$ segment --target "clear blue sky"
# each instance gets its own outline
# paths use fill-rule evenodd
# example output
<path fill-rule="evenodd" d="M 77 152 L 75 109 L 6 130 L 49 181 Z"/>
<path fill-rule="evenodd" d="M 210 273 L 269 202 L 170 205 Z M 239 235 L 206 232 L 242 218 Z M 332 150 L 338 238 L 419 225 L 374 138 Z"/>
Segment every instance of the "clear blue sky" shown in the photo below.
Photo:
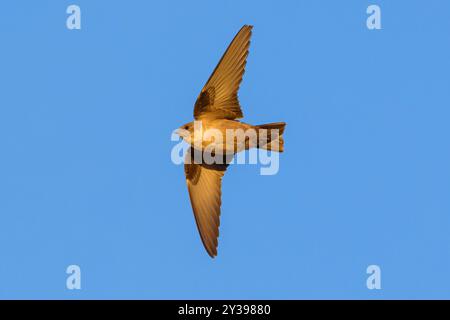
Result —
<path fill-rule="evenodd" d="M 446 298 L 450 298 L 450 41 L 449 1 L 407 1 L 239 1 L 46 1 L 7 1 L 0 9 L 0 298 Z M 170 159 L 172 129 L 192 120 L 193 102 L 231 39 L 243 24 L 254 24 L 251 52 L 239 97 L 248 123 L 288 122 L 279 174 L 272 176 L 259 176 L 259 165 L 230 167 L 224 179 L 219 257 L 211 261 L 201 245 L 190 206 L 182 167 L 174 165 Z M 82 269 L 82 290 L 66 290 L 66 266 L 77 263 Z M 66 29 L 66 6 L 74 3 L 82 8 L 82 30 Z M 382 267 L 382 290 L 366 289 L 366 267 L 374 263 Z M 382 11 L 382 31 L 366 29 L 367 5 L 379 4 Z"/>

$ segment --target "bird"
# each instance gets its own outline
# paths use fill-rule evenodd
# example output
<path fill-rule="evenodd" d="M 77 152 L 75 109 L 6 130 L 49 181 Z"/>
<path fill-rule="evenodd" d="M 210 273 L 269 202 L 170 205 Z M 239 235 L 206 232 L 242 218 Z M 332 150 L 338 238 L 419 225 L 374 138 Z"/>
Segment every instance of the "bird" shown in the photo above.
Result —
<path fill-rule="evenodd" d="M 245 24 L 238 32 L 226 50 L 198 96 L 194 106 L 194 121 L 180 127 L 175 131 L 183 140 L 189 144 L 184 163 L 184 171 L 191 204 L 199 234 L 204 247 L 211 258 L 217 257 L 217 253 L 221 208 L 221 186 L 223 177 L 232 157 L 238 152 L 255 147 L 273 151 L 284 152 L 284 141 L 282 136 L 286 123 L 278 122 L 254 126 L 237 120 L 243 118 L 243 114 L 238 97 L 238 92 L 245 70 L 250 44 L 253 26 Z M 239 144 L 235 138 L 229 143 L 216 144 L 212 154 L 215 160 L 221 160 L 210 163 L 206 161 L 195 161 L 196 154 L 203 154 L 206 148 L 215 141 L 205 139 L 201 134 L 199 135 L 195 123 L 199 123 L 203 130 L 215 130 L 223 134 L 228 130 L 255 130 L 257 139 L 246 137 Z M 266 140 L 257 140 L 264 136 Z"/>

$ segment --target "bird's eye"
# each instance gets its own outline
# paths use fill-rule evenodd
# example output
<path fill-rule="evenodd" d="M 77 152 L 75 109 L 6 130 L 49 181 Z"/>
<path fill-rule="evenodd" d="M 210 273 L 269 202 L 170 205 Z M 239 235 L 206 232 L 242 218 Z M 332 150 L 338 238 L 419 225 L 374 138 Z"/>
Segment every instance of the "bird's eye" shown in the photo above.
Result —
<path fill-rule="evenodd" d="M 188 130 L 189 127 L 187 125 L 183 127 L 185 128 L 183 129 Z"/>

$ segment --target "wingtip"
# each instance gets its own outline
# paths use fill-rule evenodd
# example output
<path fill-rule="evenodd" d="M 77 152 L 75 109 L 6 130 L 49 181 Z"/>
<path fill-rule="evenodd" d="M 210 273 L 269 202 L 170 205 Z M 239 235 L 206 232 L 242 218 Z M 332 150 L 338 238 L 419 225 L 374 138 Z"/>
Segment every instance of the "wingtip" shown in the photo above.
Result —
<path fill-rule="evenodd" d="M 211 246 L 206 246 L 206 245 L 204 246 L 208 255 L 213 259 L 216 257 L 218 252 L 217 251 L 218 244 L 216 241 L 215 245 Z"/>
<path fill-rule="evenodd" d="M 241 30 L 246 29 L 250 30 L 250 32 L 253 28 L 253 25 L 249 25 L 245 24 L 241 29 Z"/>

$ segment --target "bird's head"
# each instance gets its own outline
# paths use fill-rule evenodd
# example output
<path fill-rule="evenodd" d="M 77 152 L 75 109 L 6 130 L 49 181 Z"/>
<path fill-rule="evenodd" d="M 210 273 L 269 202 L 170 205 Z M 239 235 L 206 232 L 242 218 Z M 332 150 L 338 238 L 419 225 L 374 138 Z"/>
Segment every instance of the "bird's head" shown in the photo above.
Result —
<path fill-rule="evenodd" d="M 186 124 L 185 124 L 177 129 L 176 132 L 180 137 L 189 142 L 190 142 L 192 136 L 194 132 L 194 126 L 193 122 L 191 122 Z"/>

